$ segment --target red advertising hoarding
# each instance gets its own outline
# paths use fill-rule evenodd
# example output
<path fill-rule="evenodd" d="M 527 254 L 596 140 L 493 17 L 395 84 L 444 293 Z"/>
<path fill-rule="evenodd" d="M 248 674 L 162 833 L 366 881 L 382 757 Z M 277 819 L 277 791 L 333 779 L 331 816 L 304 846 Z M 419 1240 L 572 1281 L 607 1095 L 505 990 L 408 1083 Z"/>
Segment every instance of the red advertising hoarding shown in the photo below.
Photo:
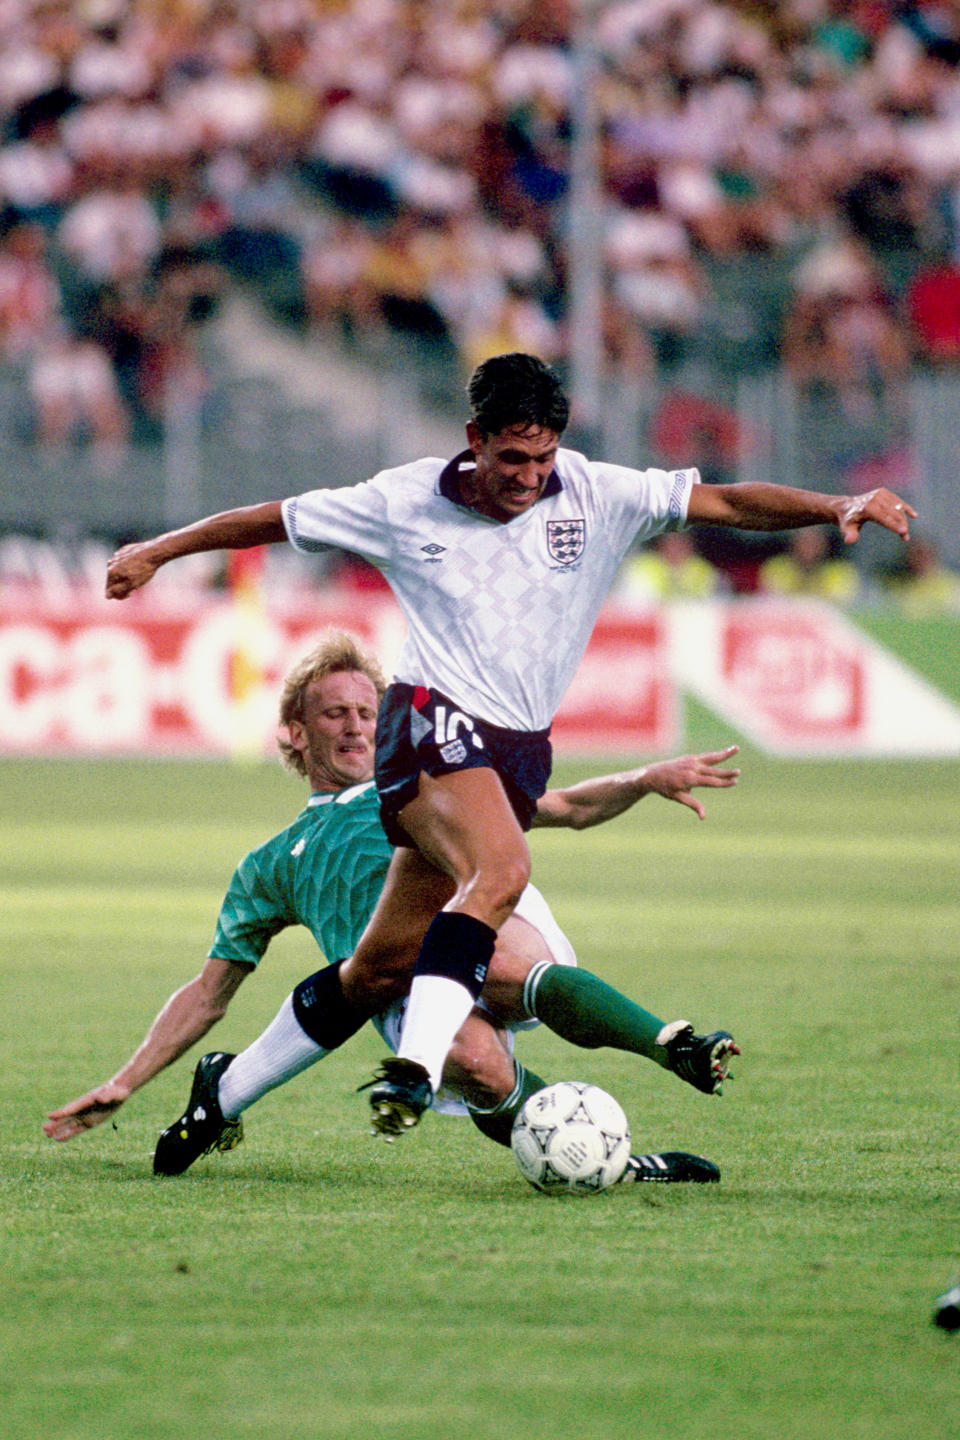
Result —
<path fill-rule="evenodd" d="M 403 622 L 389 597 L 319 601 L 312 595 L 298 606 L 280 610 L 248 599 L 171 603 L 143 595 L 121 603 L 90 600 L 51 605 L 25 599 L 0 601 L 0 753 L 123 754 L 217 754 L 269 752 L 273 745 L 278 694 L 284 674 L 325 627 L 332 625 L 356 631 L 376 649 L 388 672 L 402 640 Z M 555 724 L 554 735 L 558 749 L 657 752 L 671 748 L 677 737 L 676 699 L 669 678 L 664 625 L 656 613 L 623 616 L 602 616 L 589 649 Z"/>
<path fill-rule="evenodd" d="M 279 690 L 285 673 L 324 628 L 332 625 L 356 631 L 374 648 L 389 675 L 403 639 L 403 620 L 389 595 L 340 596 L 309 591 L 285 608 L 259 603 L 254 592 L 215 600 L 204 593 L 187 602 L 146 592 L 121 603 L 85 598 L 56 603 L 0 594 L 0 754 L 173 755 L 268 754 L 273 750 Z M 813 602 L 707 601 L 637 609 L 607 607 L 552 727 L 558 753 L 617 752 L 638 757 L 665 753 L 682 746 L 681 697 L 693 694 L 718 715 L 718 744 L 731 728 L 774 754 L 960 755 L 960 710 L 895 657 L 871 641 L 837 610 Z"/>

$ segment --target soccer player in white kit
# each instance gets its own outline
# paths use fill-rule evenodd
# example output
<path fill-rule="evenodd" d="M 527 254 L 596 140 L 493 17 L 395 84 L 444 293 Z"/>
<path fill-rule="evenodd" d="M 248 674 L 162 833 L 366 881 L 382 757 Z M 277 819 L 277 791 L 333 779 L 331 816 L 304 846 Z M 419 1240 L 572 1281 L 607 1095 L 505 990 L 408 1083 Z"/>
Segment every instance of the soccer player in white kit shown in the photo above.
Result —
<path fill-rule="evenodd" d="M 335 546 L 360 554 L 384 573 L 406 617 L 408 634 L 377 730 L 377 779 L 386 834 L 398 844 L 379 903 L 354 954 L 340 970 L 341 993 L 332 1004 L 383 1007 L 414 977 L 398 1053 L 386 1060 L 369 1094 L 375 1128 L 390 1136 L 415 1124 L 435 1093 L 451 1042 L 483 986 L 497 931 L 511 913 L 531 874 L 525 830 L 550 774 L 549 726 L 580 659 L 621 560 L 632 543 L 693 522 L 767 531 L 835 523 L 850 543 L 869 520 L 907 538 L 913 508 L 884 487 L 859 496 L 835 496 L 761 483 L 706 486 L 693 469 L 640 471 L 593 461 L 560 446 L 570 409 L 557 377 L 533 355 L 513 354 L 487 359 L 470 378 L 466 452 L 451 461 L 424 458 L 357 485 L 231 511 L 117 552 L 108 568 L 107 594 L 119 599 L 148 581 L 159 565 L 184 554 L 288 540 L 305 551 Z M 735 1045 L 726 1031 L 700 1038 L 685 1026 L 661 1037 L 672 1067 L 703 1089 L 719 1087 Z"/>

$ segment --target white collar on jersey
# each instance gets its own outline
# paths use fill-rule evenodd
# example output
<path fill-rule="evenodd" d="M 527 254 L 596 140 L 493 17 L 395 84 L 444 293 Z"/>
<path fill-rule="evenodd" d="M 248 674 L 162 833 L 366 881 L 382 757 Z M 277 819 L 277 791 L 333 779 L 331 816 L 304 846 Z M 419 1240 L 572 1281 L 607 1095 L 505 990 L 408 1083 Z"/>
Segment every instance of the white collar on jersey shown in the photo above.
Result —
<path fill-rule="evenodd" d="M 356 795 L 363 793 L 371 788 L 375 783 L 372 779 L 339 791 L 319 792 L 313 792 L 308 799 L 307 808 L 333 803 L 347 803 Z"/>

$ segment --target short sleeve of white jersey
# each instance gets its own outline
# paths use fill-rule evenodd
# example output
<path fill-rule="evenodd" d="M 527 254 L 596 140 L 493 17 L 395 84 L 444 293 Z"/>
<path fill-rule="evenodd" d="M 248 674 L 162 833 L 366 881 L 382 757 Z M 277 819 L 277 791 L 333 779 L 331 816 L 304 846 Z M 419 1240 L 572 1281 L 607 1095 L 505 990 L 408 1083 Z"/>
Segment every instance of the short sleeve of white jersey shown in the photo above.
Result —
<path fill-rule="evenodd" d="M 625 550 L 633 541 L 643 542 L 667 530 L 682 529 L 685 525 L 692 486 L 700 479 L 696 468 L 667 471 L 655 468 L 639 470 L 603 463 L 592 463 L 589 468 L 604 517 L 604 525 L 611 548 Z"/>
<path fill-rule="evenodd" d="M 387 517 L 387 499 L 382 476 L 350 487 L 316 490 L 285 500 L 282 505 L 282 514 L 289 540 L 300 552 L 315 553 L 331 548 L 343 549 L 357 554 L 374 564 L 382 566 L 390 554 L 390 533 Z"/>

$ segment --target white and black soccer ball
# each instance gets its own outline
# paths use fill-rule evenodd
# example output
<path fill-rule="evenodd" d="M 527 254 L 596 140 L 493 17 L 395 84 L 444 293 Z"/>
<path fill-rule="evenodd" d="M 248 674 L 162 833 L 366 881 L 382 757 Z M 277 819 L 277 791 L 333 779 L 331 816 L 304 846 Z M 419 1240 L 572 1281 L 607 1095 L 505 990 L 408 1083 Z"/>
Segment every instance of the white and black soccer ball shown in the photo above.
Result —
<path fill-rule="evenodd" d="M 528 1098 L 515 1120 L 511 1136 L 511 1147 L 522 1174 L 536 1189 L 548 1193 L 588 1194 L 603 1191 L 621 1179 L 630 1154 L 631 1137 L 627 1117 L 618 1102 L 602 1088 L 582 1082 L 563 1081 L 549 1085 Z"/>

